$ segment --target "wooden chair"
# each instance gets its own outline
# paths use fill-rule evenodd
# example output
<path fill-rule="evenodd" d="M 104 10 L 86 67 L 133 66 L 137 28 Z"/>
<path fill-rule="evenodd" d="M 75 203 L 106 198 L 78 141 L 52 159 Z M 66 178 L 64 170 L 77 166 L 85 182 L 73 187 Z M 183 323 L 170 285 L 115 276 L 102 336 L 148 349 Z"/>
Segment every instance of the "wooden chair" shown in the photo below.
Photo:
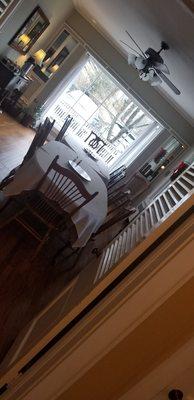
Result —
<path fill-rule="evenodd" d="M 110 174 L 110 178 L 108 186 L 108 190 L 110 193 L 113 189 L 114 185 L 123 179 L 126 175 L 126 167 L 127 166 L 123 165 L 116 170 Z"/>
<path fill-rule="evenodd" d="M 127 170 L 126 169 L 126 167 L 127 166 L 123 165 L 121 166 L 112 172 L 110 174 L 110 179 L 112 179 L 119 175 L 123 173 L 123 171 Z"/>
<path fill-rule="evenodd" d="M 8 90 L 2 89 L 0 86 L 0 113 L 2 113 L 2 105 L 3 103 L 10 94 L 10 91 Z"/>
<path fill-rule="evenodd" d="M 36 150 L 44 144 L 47 138 L 50 133 L 55 122 L 56 121 L 51 122 L 48 117 L 46 118 L 43 124 L 40 124 L 37 129 L 35 135 L 27 152 L 21 164 L 10 171 L 8 175 L 1 181 L 0 186 L 0 190 L 1 190 L 9 184 L 14 178 L 16 171 L 22 166 L 24 162 L 29 160 L 34 154 Z"/>
<path fill-rule="evenodd" d="M 91 148 L 97 151 L 98 154 L 100 150 L 105 146 L 106 146 L 106 144 L 101 137 L 100 137 L 95 133 L 92 131 L 91 132 L 87 138 L 85 140 Z"/>
<path fill-rule="evenodd" d="M 72 117 L 69 115 L 68 114 L 67 118 L 66 118 L 64 123 L 55 140 L 58 141 L 60 141 L 60 143 L 63 139 L 64 135 L 69 127 L 73 119 L 73 117 Z"/>
<path fill-rule="evenodd" d="M 137 171 L 125 184 L 123 188 L 122 186 L 122 191 L 130 190 L 131 201 L 132 201 L 134 205 L 135 203 L 139 202 L 139 197 L 143 195 L 143 194 L 150 186 L 150 182 L 142 175 L 138 172 Z"/>
<path fill-rule="evenodd" d="M 123 207 L 116 211 L 118 212 L 112 214 L 108 216 L 107 217 L 105 221 L 95 234 L 92 235 L 92 240 L 94 240 L 95 241 L 98 237 L 100 235 L 106 231 L 107 230 L 114 227 L 117 224 L 123 223 L 122 224 L 113 237 L 109 240 L 113 240 L 115 236 L 117 236 L 124 228 L 129 222 L 129 218 L 133 219 L 134 218 L 136 217 L 138 210 L 134 208 L 127 209 Z M 93 248 L 92 253 L 96 255 L 97 257 L 101 255 L 104 247 L 109 243 L 106 242 L 105 246 L 95 247 Z"/>
<path fill-rule="evenodd" d="M 109 215 L 112 211 L 125 206 L 131 204 L 131 191 L 129 190 L 125 191 L 119 191 L 115 193 L 114 192 L 112 196 L 108 201 L 108 209 L 109 209 L 108 213 Z"/>
<path fill-rule="evenodd" d="M 36 131 L 36 133 L 32 142 L 24 158 L 23 162 L 24 162 L 31 158 L 34 154 L 38 147 L 39 149 L 46 141 L 52 129 L 55 122 L 55 120 L 52 121 L 52 123 L 48 117 L 47 117 L 44 122 L 44 123 L 39 125 Z"/>
<path fill-rule="evenodd" d="M 71 217 L 73 215 L 82 207 L 92 200 L 98 193 L 89 194 L 84 185 L 74 172 L 62 167 L 57 163 L 59 156 L 56 156 L 52 162 L 44 175 L 34 190 L 24 192 L 20 195 L 13 197 L 15 201 L 20 204 L 20 208 L 15 215 L 3 223 L 0 227 L 1 228 L 10 222 L 14 219 L 24 226 L 40 243 L 35 253 L 34 258 L 38 254 L 44 244 L 49 238 L 54 231 L 64 231 L 66 226 L 67 214 Z M 36 229 L 38 224 L 45 228 L 44 232 L 40 235 L 40 229 Z M 51 177 L 49 184 L 46 186 L 46 177 Z M 31 224 L 33 218 L 37 221 L 35 225 Z M 41 191 L 42 187 L 44 189 L 46 187 L 43 194 Z M 32 218 L 29 218 L 30 213 Z"/>
<path fill-rule="evenodd" d="M 121 222 L 126 219 L 131 215 L 135 213 L 136 213 L 136 208 L 131 208 L 127 209 L 123 207 L 117 210 L 117 212 L 113 213 L 109 214 L 108 218 L 105 221 L 95 234 L 93 237 L 95 237 L 106 230 L 110 228 L 114 225 L 119 222 Z"/>
<path fill-rule="evenodd" d="M 3 179 L 0 183 L 0 191 L 4 189 L 3 188 L 7 186 L 14 178 L 16 171 L 19 169 L 20 165 L 16 167 L 10 171 L 8 175 L 4 178 Z"/>

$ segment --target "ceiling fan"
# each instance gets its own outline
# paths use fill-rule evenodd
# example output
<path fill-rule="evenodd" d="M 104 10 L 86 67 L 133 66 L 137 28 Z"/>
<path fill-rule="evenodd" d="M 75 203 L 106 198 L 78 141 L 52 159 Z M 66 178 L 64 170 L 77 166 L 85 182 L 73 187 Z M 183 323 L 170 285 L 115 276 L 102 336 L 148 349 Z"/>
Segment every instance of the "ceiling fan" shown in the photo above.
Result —
<path fill-rule="evenodd" d="M 176 95 L 180 95 L 182 93 L 175 86 L 168 78 L 165 74 L 171 74 L 168 68 L 160 54 L 162 51 L 169 50 L 169 46 L 166 42 L 162 41 L 161 43 L 161 47 L 159 51 L 149 48 L 144 52 L 142 50 L 132 37 L 126 29 L 127 34 L 136 46 L 138 50 L 134 50 L 131 46 L 121 40 L 122 43 L 132 50 L 136 54 L 130 53 L 128 55 L 128 63 L 133 66 L 139 71 L 139 78 L 145 81 L 149 81 L 152 86 L 160 85 L 163 81 L 167 84 Z"/>

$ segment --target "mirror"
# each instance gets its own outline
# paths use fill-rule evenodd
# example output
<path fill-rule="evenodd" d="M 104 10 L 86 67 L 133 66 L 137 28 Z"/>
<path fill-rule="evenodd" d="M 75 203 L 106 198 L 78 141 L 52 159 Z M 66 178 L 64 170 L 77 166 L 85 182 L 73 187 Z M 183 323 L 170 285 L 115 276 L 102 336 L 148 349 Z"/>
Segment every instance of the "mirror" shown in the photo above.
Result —
<path fill-rule="evenodd" d="M 61 65 L 67 57 L 77 45 L 77 43 L 73 37 L 64 29 L 54 40 L 49 46 L 46 50 L 46 55 L 43 61 L 42 67 L 40 67 L 36 65 L 34 69 L 34 71 L 42 80 L 46 82 L 50 77 L 52 77 L 55 72 L 59 69 Z"/>
<path fill-rule="evenodd" d="M 17 32 L 16 33 L 9 43 L 10 46 L 22 54 L 26 54 L 33 45 L 48 26 L 49 25 L 49 21 L 40 7 L 36 7 Z"/>
<path fill-rule="evenodd" d="M 45 61 L 49 62 L 49 61 L 58 51 L 59 48 L 60 50 L 62 46 L 63 47 L 65 41 L 69 35 L 69 33 L 65 30 L 63 30 L 51 44 L 48 48 L 47 47 Z"/>

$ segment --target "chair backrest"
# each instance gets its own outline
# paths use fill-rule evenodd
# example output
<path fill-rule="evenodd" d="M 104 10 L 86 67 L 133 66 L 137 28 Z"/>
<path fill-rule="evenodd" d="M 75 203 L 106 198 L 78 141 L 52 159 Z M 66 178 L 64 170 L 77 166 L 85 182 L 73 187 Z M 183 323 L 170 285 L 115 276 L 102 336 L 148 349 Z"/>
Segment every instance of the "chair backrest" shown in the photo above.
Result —
<path fill-rule="evenodd" d="M 126 175 L 126 165 L 125 167 L 124 165 L 120 167 L 112 173 L 111 173 L 109 182 L 108 187 L 108 189 L 111 189 L 115 184 L 123 179 Z"/>
<path fill-rule="evenodd" d="M 136 210 L 134 208 L 132 209 L 127 209 L 123 208 L 121 209 L 107 217 L 105 221 L 98 230 L 94 236 L 96 236 L 99 234 L 100 234 L 106 230 L 109 229 L 115 225 L 115 224 L 120 223 L 129 217 L 133 214 L 135 214 Z M 123 230 L 123 227 L 122 228 Z M 118 235 L 118 232 L 117 233 Z"/>
<path fill-rule="evenodd" d="M 111 173 L 110 174 L 110 179 L 111 179 L 117 176 L 118 175 L 119 175 L 124 171 L 126 170 L 126 166 L 124 165 L 121 166 L 115 170 Z"/>
<path fill-rule="evenodd" d="M 97 152 L 101 150 L 106 144 L 101 137 L 98 136 L 95 132 L 91 131 L 91 132 L 87 138 L 85 140 L 92 149 L 97 150 Z"/>
<path fill-rule="evenodd" d="M 9 173 L 0 183 L 0 190 L 1 190 L 11 182 L 14 178 L 15 172 L 23 165 L 25 161 L 29 160 L 34 154 L 37 148 L 42 146 L 51 131 L 52 128 L 55 122 L 56 121 L 51 122 L 47 117 L 43 124 L 40 124 L 37 130 L 33 140 L 24 158 L 22 163 L 9 172 Z"/>
<path fill-rule="evenodd" d="M 131 194 L 130 190 L 126 191 L 123 192 L 121 191 L 116 192 L 112 197 L 108 199 L 109 212 L 108 213 L 112 212 L 112 210 L 120 209 L 124 206 L 128 204 L 131 204 Z"/>
<path fill-rule="evenodd" d="M 150 186 L 150 182 L 146 180 L 146 178 L 138 172 L 134 174 L 134 175 L 125 186 L 125 190 L 130 190 L 131 194 L 131 199 L 133 200 L 135 199 L 141 194 Z"/>
<path fill-rule="evenodd" d="M 55 140 L 58 141 L 62 141 L 63 137 L 70 125 L 73 119 L 73 116 L 72 118 L 69 114 L 66 118 L 64 123 Z"/>
<path fill-rule="evenodd" d="M 44 192 L 45 197 L 49 199 L 53 203 L 57 204 L 63 210 L 68 210 L 68 212 L 71 216 L 82 207 L 92 200 L 99 193 L 97 192 L 92 194 L 88 193 L 82 181 L 74 172 L 62 167 L 57 163 L 59 156 L 56 156 L 50 165 L 45 174 L 38 184 L 36 190 L 40 191 L 45 182 L 47 176 L 50 174 L 49 180 L 50 181 Z M 50 177 L 52 173 L 52 178 Z"/>
<path fill-rule="evenodd" d="M 47 138 L 50 133 L 55 122 L 55 120 L 51 122 L 47 116 L 43 124 L 39 124 L 38 129 L 37 127 L 36 133 L 32 142 L 24 158 L 23 162 L 31 158 L 34 154 L 37 148 L 41 147 L 45 142 Z"/>
<path fill-rule="evenodd" d="M 110 205 L 121 193 L 131 192 L 130 193 L 130 198 L 132 203 L 135 204 L 139 200 L 139 196 L 143 194 L 148 188 L 150 186 L 150 182 L 147 181 L 145 177 L 144 177 L 138 172 L 128 179 L 127 175 L 122 179 L 114 185 L 112 187 L 108 187 L 108 201 Z"/>

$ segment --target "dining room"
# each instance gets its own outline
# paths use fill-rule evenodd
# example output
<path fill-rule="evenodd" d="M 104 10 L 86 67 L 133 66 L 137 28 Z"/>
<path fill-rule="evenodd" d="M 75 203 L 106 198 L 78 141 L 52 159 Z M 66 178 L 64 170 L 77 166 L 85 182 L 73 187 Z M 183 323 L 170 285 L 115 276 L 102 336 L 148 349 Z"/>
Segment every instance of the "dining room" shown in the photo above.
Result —
<path fill-rule="evenodd" d="M 3 112 L 0 116 L 0 146 L 1 186 L 0 234 L 1 240 L 0 259 L 1 271 L 0 295 L 3 301 L 0 313 L 2 324 L 1 341 L 0 346 L 2 360 L 21 329 L 39 312 L 50 303 L 76 275 L 91 263 L 96 264 L 102 251 L 127 224 L 142 211 L 150 190 L 150 183 L 143 174 L 137 173 L 130 179 L 130 170 L 123 166 L 110 173 L 108 165 L 95 149 L 81 138 L 68 132 L 72 122 L 72 116 L 67 118 L 56 136 L 51 134 L 55 123 L 47 117 L 36 129 L 27 128 L 18 123 Z M 169 150 L 180 151 L 180 146 L 170 144 Z M 164 163 L 164 154 L 161 159 Z M 170 156 L 167 151 L 165 155 Z"/>
<path fill-rule="evenodd" d="M 0 253 L 1 275 L 0 291 L 3 302 L 1 309 L 1 320 L 3 324 L 0 347 L 2 360 L 20 331 L 33 317 L 51 302 L 72 279 L 91 262 L 96 263 L 102 251 L 111 241 L 142 209 L 150 198 L 150 190 L 154 189 L 163 172 L 162 166 L 173 158 L 177 159 L 184 149 L 183 144 L 164 133 L 165 145 L 162 154 L 159 146 L 161 125 L 148 114 L 112 80 L 104 86 L 102 78 L 104 72 L 97 63 L 97 74 L 94 81 L 102 83 L 100 87 L 90 82 L 90 87 L 85 88 L 81 93 L 77 83 L 84 80 L 79 76 L 68 88 L 49 109 L 35 129 L 23 126 L 3 112 L 0 117 L 1 210 L 0 215 L 0 224 L 1 248 Z M 94 59 L 90 59 L 81 74 L 91 76 L 90 68 L 95 69 Z M 146 155 L 144 147 L 152 138 L 152 147 Z M 90 118 L 80 125 L 80 112 Z M 153 151 L 153 160 L 145 164 L 146 159 Z M 112 131 L 112 141 L 107 140 L 108 131 Z M 59 113 L 59 106 L 64 108 L 64 114 Z M 111 121 L 103 112 L 113 116 Z M 111 105 L 112 114 L 105 108 Z M 71 102 L 72 109 L 67 108 Z"/>
<path fill-rule="evenodd" d="M 75 15 L 54 34 L 43 51 L 44 60 L 43 64 L 33 66 L 31 71 L 32 87 L 26 89 L 19 100 L 19 105 L 25 105 L 25 111 L 13 118 L 10 106 L 1 102 L 0 129 L 0 293 L 1 300 L 0 317 L 3 326 L 0 339 L 0 356 L 2 360 L 19 332 L 64 289 L 67 284 L 91 263 L 96 264 L 104 248 L 151 202 L 152 198 L 174 178 L 172 173 L 179 174 L 187 168 L 193 157 L 190 138 L 190 127 L 185 119 L 177 115 L 169 103 L 166 112 L 166 104 L 161 95 L 148 90 L 144 81 L 137 84 L 137 77 L 124 58 L 106 39 L 99 37 L 97 30 L 80 16 L 80 24 L 75 24 L 77 30 L 82 29 L 80 42 L 73 26 Z M 86 40 L 83 25 L 89 34 Z"/>
<path fill-rule="evenodd" d="M 0 117 L 1 181 L 1 201 L 0 224 L 1 248 L 0 253 L 1 275 L 0 293 L 3 300 L 1 311 L 2 330 L 1 335 L 1 357 L 3 357 L 19 332 L 33 316 L 49 303 L 79 271 L 83 269 L 93 259 L 95 263 L 101 250 L 125 225 L 128 220 L 128 216 L 135 211 L 130 203 L 122 214 L 120 206 L 108 213 L 108 184 L 110 176 L 107 166 L 101 158 L 97 159 L 87 151 L 79 147 L 73 148 L 60 140 L 47 140 L 52 124 L 48 119 L 39 127 L 36 132 L 19 124 L 3 112 Z M 58 138 L 64 137 L 62 129 Z M 129 198 L 125 199 L 125 204 L 129 203 Z"/>

